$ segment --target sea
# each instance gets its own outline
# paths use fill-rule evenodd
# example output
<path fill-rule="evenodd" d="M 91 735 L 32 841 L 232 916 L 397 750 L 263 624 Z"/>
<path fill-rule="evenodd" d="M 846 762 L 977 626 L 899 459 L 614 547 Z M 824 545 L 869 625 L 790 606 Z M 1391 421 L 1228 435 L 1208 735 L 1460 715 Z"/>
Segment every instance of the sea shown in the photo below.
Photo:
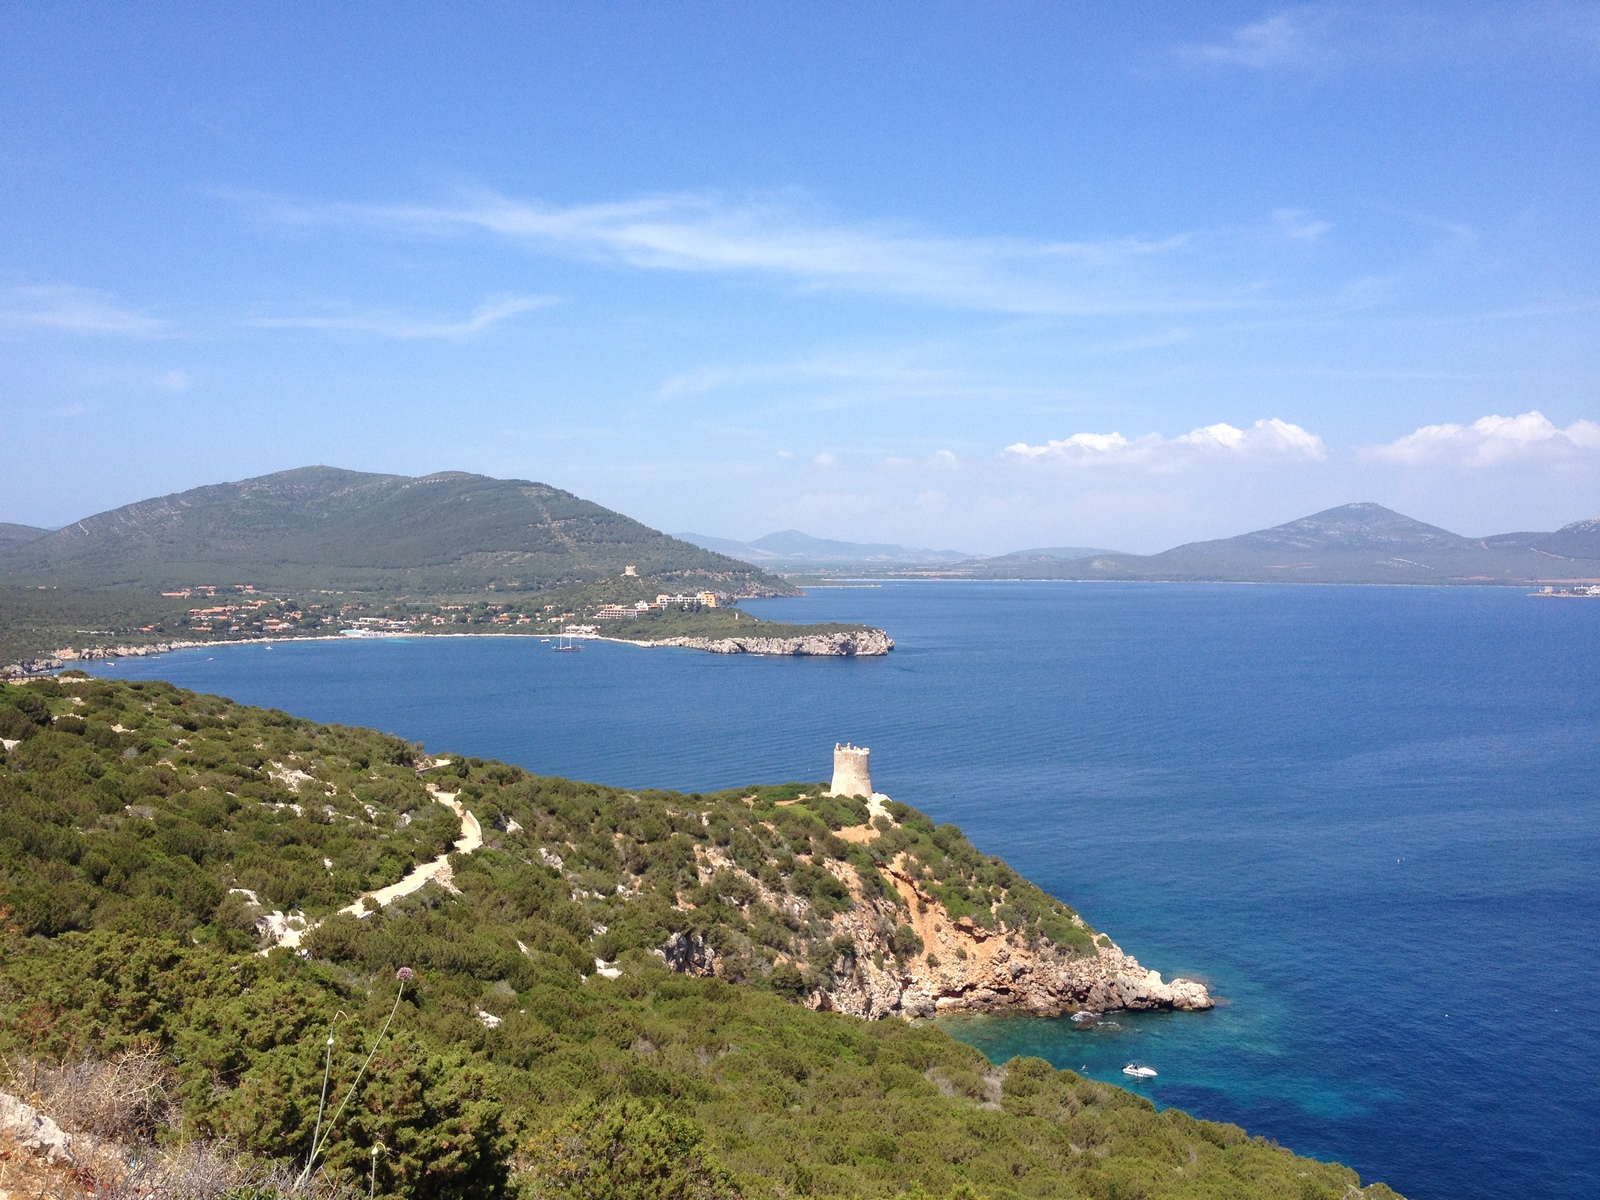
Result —
<path fill-rule="evenodd" d="M 534 771 L 627 786 L 707 791 L 762 782 L 828 779 L 835 741 L 869 746 L 875 787 L 966 833 L 1080 912 L 1149 968 L 1202 979 L 1223 1002 L 1209 1014 L 1118 1015 L 1085 1029 L 1066 1020 L 986 1016 L 941 1021 L 998 1062 L 1026 1053 L 1352 1168 L 1414 1199 L 1600 1196 L 1600 599 L 1533 598 L 1516 589 L 927 582 L 813 588 L 805 597 L 747 603 L 750 610 L 777 621 L 861 621 L 888 629 L 897 648 L 876 659 L 771 658 L 594 642 L 562 655 L 536 638 L 395 638 L 223 646 L 95 664 L 107 677 L 156 678 L 325 721 L 368 725 L 447 751 L 511 761 Z M 1120 1071 L 1131 1060 L 1156 1068 L 1156 1078 L 1136 1083 Z"/>

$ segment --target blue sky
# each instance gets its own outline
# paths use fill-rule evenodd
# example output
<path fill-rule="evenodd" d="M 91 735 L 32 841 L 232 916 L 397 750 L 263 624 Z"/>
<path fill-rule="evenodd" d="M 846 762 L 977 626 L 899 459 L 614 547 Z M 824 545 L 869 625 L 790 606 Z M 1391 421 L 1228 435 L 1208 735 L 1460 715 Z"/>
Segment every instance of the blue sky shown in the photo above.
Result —
<path fill-rule="evenodd" d="M 5 3 L 0 20 L 0 519 L 53 525 L 149 495 L 316 462 L 413 475 L 454 468 L 555 483 L 662 528 L 747 538 L 791 525 L 818 535 L 989 551 L 1071 543 L 1144 550 L 1265 526 L 1349 500 L 1374 500 L 1466 534 L 1553 527 L 1600 510 L 1600 4 L 1317 5 L 859 4 L 52 6 Z"/>

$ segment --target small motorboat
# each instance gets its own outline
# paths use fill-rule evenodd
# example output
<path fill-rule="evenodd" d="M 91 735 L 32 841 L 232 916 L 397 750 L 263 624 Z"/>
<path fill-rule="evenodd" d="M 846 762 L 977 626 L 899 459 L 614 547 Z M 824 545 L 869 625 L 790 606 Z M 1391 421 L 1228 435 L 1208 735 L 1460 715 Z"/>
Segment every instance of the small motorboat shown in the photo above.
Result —
<path fill-rule="evenodd" d="M 1145 1079 L 1157 1077 L 1158 1073 L 1155 1069 L 1141 1064 L 1129 1063 L 1121 1070 L 1124 1074 L 1134 1078 Z"/>

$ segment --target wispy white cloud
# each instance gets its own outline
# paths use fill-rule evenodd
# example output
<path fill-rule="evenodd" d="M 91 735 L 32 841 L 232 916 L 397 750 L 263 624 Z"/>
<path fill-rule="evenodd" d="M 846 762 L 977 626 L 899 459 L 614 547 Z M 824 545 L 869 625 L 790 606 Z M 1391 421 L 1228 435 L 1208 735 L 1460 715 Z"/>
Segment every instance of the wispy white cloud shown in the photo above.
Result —
<path fill-rule="evenodd" d="M 1328 9 L 1308 6 L 1284 10 L 1237 28 L 1221 40 L 1182 47 L 1180 56 L 1196 61 L 1259 69 L 1268 69 L 1295 66 L 1326 57 L 1328 50 L 1326 42 L 1332 23 L 1332 14 Z"/>
<path fill-rule="evenodd" d="M 532 309 L 550 307 L 561 302 L 559 298 L 547 296 L 514 296 L 491 301 L 479 306 L 463 319 L 424 318 L 391 311 L 376 311 L 356 314 L 287 316 L 253 318 L 246 323 L 260 328 L 300 329 L 367 334 L 405 340 L 467 338 L 509 318 Z"/>
<path fill-rule="evenodd" d="M 1321 461 L 1329 456 L 1322 438 L 1293 423 L 1273 418 L 1256 421 L 1248 430 L 1223 423 L 1202 427 L 1171 439 L 1155 432 L 1129 439 L 1119 432 L 1104 433 L 1082 432 L 1036 446 L 1021 442 L 1006 447 L 1005 455 L 1017 460 L 1056 462 L 1077 468 L 1134 468 L 1161 473 L 1212 464 L 1254 462 Z"/>
<path fill-rule="evenodd" d="M 1488 415 L 1468 425 L 1442 424 L 1424 426 L 1388 444 L 1366 448 L 1361 454 L 1365 460 L 1403 466 L 1491 467 L 1508 464 L 1549 462 L 1583 457 L 1591 460 L 1600 454 L 1600 424 L 1586 420 L 1577 420 L 1563 430 L 1535 410 L 1512 417 Z"/>
<path fill-rule="evenodd" d="M 101 291 L 64 285 L 19 286 L 0 289 L 0 329 L 46 330 L 70 334 L 144 338 L 163 336 L 171 330 L 168 323 L 145 312 L 121 304 Z"/>
<path fill-rule="evenodd" d="M 1301 209 L 1281 208 L 1272 213 L 1273 221 L 1284 236 L 1295 240 L 1312 241 L 1319 239 L 1333 227 L 1331 222 L 1317 217 Z"/>
<path fill-rule="evenodd" d="M 862 354 L 821 353 L 798 359 L 737 364 L 712 364 L 681 373 L 663 383 L 657 393 L 659 400 L 677 400 L 729 390 L 748 392 L 798 389 L 851 390 L 869 389 L 876 396 L 898 398 L 958 394 L 980 385 L 959 371 L 937 366 L 917 365 L 914 353 Z"/>
<path fill-rule="evenodd" d="M 1075 315 L 1193 311 L 1259 303 L 1254 277 L 1236 287 L 1192 284 L 1182 266 L 1194 239 L 1185 232 L 1155 239 L 1134 237 L 1081 241 L 996 237 L 950 238 L 900 225 L 851 224 L 820 218 L 779 199 L 733 201 L 709 194 L 672 194 L 611 203 L 561 206 L 479 192 L 450 203 L 409 205 L 312 203 L 250 194 L 234 196 L 260 219 L 290 225 L 344 225 L 432 237 L 493 236 L 537 252 L 560 254 L 602 264 L 646 270 L 723 274 L 760 274 L 786 279 L 802 287 L 843 289 L 1011 313 Z"/>
<path fill-rule="evenodd" d="M 1586 70 L 1593 67 L 1600 47 L 1600 6 L 1584 0 L 1563 0 L 1436 6 L 1356 0 L 1339 3 L 1297 5 L 1269 10 L 1259 19 L 1234 27 L 1211 39 L 1177 46 L 1172 53 L 1178 60 L 1197 65 L 1260 71 L 1321 71 L 1357 66 L 1410 67 L 1422 62 L 1449 63 L 1472 69 L 1513 61 L 1573 62 Z"/>

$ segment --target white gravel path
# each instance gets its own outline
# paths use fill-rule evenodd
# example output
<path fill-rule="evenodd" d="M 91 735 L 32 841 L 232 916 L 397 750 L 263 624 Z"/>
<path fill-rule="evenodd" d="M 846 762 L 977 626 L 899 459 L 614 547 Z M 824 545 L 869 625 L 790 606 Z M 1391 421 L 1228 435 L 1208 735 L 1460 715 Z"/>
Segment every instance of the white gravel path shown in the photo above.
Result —
<path fill-rule="evenodd" d="M 338 912 L 363 919 L 376 909 L 367 908 L 365 901 L 371 897 L 380 908 L 419 890 L 432 880 L 451 891 L 456 891 L 448 861 L 452 853 L 472 853 L 484 844 L 479 820 L 458 801 L 459 792 L 443 793 L 428 785 L 428 791 L 433 800 L 448 807 L 457 814 L 461 824 L 461 835 L 448 852 L 415 868 L 399 881 L 385 887 L 364 893 Z M 270 939 L 269 946 L 258 953 L 265 955 L 274 945 L 298 949 L 305 934 L 316 928 L 319 922 L 297 928 L 291 927 L 288 916 L 281 912 L 272 912 L 264 918 L 266 931 Z"/>

